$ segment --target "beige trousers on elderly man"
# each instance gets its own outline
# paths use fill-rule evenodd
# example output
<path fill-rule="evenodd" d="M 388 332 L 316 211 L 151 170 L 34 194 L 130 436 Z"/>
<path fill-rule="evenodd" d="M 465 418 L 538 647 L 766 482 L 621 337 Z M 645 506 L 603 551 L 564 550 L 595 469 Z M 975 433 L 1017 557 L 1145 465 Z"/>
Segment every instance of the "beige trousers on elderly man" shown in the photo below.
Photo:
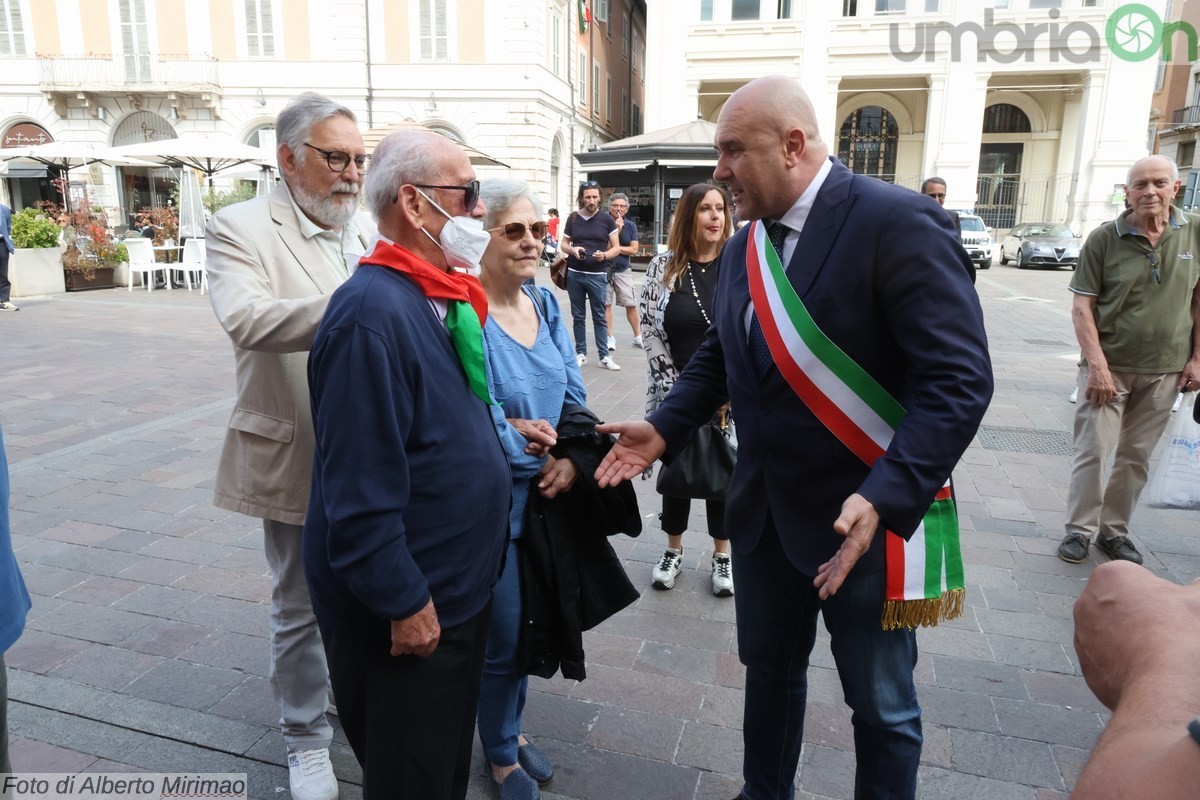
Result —
<path fill-rule="evenodd" d="M 1074 424 L 1075 454 L 1069 490 L 1066 533 L 1079 533 L 1093 539 L 1097 533 L 1105 538 L 1128 535 L 1128 524 L 1139 496 L 1147 481 L 1149 459 L 1169 420 L 1180 373 L 1152 374 L 1112 372 L 1117 394 L 1111 403 L 1099 408 L 1085 400 L 1088 368 L 1081 365 L 1077 378 L 1078 394 Z M 1111 455 L 1114 461 L 1106 485 L 1105 468 Z"/>

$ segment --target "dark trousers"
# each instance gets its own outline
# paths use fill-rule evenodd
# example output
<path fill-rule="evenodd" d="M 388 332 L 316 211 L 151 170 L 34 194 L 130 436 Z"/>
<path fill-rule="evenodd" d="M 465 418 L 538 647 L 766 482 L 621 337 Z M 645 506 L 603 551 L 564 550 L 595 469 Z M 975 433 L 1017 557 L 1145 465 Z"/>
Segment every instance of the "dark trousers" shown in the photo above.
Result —
<path fill-rule="evenodd" d="M 5 242 L 0 241 L 0 302 L 6 302 L 10 300 L 11 284 L 9 277 L 9 268 L 10 254 L 7 249 Z"/>
<path fill-rule="evenodd" d="M 369 800 L 413 799 L 432 800 L 464 800 L 467 791 L 474 729 L 490 609 L 490 605 L 473 618 L 456 626 L 442 629 L 438 647 L 430 657 L 390 656 L 388 643 L 340 632 L 335 625 L 320 624 L 328 662 L 331 682 L 344 732 L 363 770 L 363 796 Z"/>
<path fill-rule="evenodd" d="M 662 495 L 661 529 L 668 535 L 680 535 L 687 530 L 692 500 L 688 498 L 681 498 Z M 725 533 L 725 500 L 705 500 L 709 535 L 715 540 L 725 540 L 729 538 Z"/>
<path fill-rule="evenodd" d="M 803 735 L 809 658 L 816 639 L 818 611 L 823 616 L 847 705 L 851 708 L 856 757 L 855 800 L 913 800 L 922 743 L 920 716 L 913 677 L 918 652 L 913 631 L 884 631 L 881 626 L 884 591 L 883 573 L 852 570 L 836 595 L 821 603 L 811 577 L 795 569 L 784 552 L 771 518 L 754 551 L 737 550 L 733 564 L 739 657 L 747 669 L 744 709 L 744 786 L 741 793 L 746 800 L 792 800 Z"/>

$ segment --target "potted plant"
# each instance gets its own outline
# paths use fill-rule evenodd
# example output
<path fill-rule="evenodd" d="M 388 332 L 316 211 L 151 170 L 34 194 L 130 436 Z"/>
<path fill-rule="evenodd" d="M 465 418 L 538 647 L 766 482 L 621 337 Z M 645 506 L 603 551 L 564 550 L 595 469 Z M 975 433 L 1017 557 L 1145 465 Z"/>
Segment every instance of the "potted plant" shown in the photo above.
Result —
<path fill-rule="evenodd" d="M 64 275 L 60 265 L 60 229 L 50 216 L 36 208 L 30 207 L 12 215 L 12 240 L 16 251 L 12 258 L 10 269 L 13 296 L 22 297 L 26 296 L 59 293 L 65 290 Z"/>
<path fill-rule="evenodd" d="M 118 264 L 128 261 L 128 252 L 124 245 L 113 240 L 104 223 L 104 217 L 84 211 L 72 215 L 73 226 L 76 237 L 75 246 L 67 247 L 62 256 L 62 264 L 66 291 L 77 291 L 115 287 L 114 274 Z"/>

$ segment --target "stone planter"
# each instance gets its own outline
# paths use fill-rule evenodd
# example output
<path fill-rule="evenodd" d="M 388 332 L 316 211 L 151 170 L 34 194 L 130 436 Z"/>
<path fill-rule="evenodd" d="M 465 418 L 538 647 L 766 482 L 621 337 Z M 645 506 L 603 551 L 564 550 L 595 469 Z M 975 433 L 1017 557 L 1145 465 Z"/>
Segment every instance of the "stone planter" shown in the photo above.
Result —
<path fill-rule="evenodd" d="M 65 291 L 64 271 L 62 265 L 62 247 L 34 249 L 19 249 L 10 257 L 9 274 L 12 285 L 12 297 L 25 297 L 61 293 Z"/>
<path fill-rule="evenodd" d="M 63 270 L 66 291 L 83 291 L 97 289 L 105 289 L 114 288 L 114 267 L 97 267 L 88 272 Z"/>

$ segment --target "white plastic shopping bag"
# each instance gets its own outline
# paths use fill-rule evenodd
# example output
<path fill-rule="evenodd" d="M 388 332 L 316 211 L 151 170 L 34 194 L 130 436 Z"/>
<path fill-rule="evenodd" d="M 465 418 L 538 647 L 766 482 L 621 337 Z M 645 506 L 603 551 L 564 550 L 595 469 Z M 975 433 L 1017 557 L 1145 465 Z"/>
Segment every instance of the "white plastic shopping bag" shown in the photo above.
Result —
<path fill-rule="evenodd" d="M 1167 428 L 1165 450 L 1149 481 L 1145 495 L 1145 501 L 1150 507 L 1200 509 L 1200 424 L 1193 419 L 1193 406 L 1196 396 L 1196 392 L 1188 392 Z"/>

